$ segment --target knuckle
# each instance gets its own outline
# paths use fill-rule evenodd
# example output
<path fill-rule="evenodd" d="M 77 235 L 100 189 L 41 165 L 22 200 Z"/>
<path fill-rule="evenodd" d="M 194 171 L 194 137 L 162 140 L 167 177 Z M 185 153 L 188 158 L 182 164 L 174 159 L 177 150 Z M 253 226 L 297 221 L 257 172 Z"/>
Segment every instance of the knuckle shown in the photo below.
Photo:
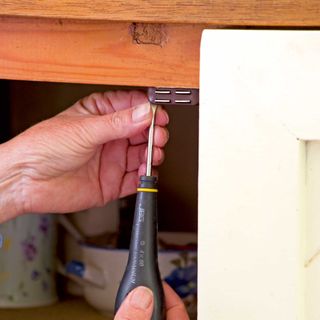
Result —
<path fill-rule="evenodd" d="M 110 120 L 109 121 L 110 125 L 113 129 L 117 131 L 122 129 L 124 125 L 124 120 L 118 112 L 114 112 L 116 113 L 111 114 Z"/>

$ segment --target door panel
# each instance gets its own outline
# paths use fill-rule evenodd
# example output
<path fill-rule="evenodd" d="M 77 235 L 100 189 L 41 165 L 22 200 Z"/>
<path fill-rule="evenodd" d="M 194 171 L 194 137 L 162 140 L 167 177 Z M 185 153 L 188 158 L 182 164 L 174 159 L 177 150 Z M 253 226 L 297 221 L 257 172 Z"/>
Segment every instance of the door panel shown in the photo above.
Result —
<path fill-rule="evenodd" d="M 199 171 L 199 319 L 232 320 L 302 319 L 315 320 L 320 318 L 320 308 L 315 304 L 320 288 L 320 266 L 317 253 L 320 248 L 319 236 L 313 226 L 317 224 L 320 195 L 316 178 L 310 178 L 317 169 L 309 169 L 317 162 L 312 159 L 320 159 L 320 149 L 310 142 L 320 140 L 320 31 L 205 30 L 202 37 L 200 75 Z M 307 263 L 315 255 L 314 261 Z"/>

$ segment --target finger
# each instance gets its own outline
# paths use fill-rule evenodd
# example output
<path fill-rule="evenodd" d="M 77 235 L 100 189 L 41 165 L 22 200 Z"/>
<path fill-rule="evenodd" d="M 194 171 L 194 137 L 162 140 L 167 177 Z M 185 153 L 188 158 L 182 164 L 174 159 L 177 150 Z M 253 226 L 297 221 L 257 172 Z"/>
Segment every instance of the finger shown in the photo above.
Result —
<path fill-rule="evenodd" d="M 101 190 L 103 190 L 103 203 L 107 201 L 118 199 L 123 185 L 123 176 L 126 171 L 127 162 L 125 157 L 123 157 L 123 153 L 127 151 L 128 147 L 128 139 L 120 139 L 122 140 L 113 141 L 108 143 L 103 146 L 102 152 L 100 156 L 100 182 Z M 131 193 L 135 192 L 136 187 L 134 187 Z"/>
<path fill-rule="evenodd" d="M 119 196 L 120 196 L 120 198 L 130 195 L 131 195 L 137 192 L 137 190 L 139 179 L 138 170 L 130 172 L 129 172 L 125 174 L 123 178 Z"/>
<path fill-rule="evenodd" d="M 130 137 L 129 141 L 131 145 L 138 145 L 144 143 L 148 141 L 148 137 L 149 127 L 147 128 L 137 135 Z M 156 131 L 156 126 L 155 129 Z"/>
<path fill-rule="evenodd" d="M 115 320 L 150 320 L 152 315 L 153 307 L 153 294 L 151 290 L 145 287 L 138 287 L 131 291 L 128 295 L 120 307 L 114 319 Z"/>
<path fill-rule="evenodd" d="M 82 119 L 81 126 L 84 135 L 91 145 L 100 145 L 117 139 L 128 138 L 139 134 L 149 126 L 151 122 L 151 111 L 150 104 L 146 103 L 133 108 L 126 109 L 102 116 L 89 116 Z"/>
<path fill-rule="evenodd" d="M 140 105 L 148 102 L 147 96 L 144 92 L 138 91 L 132 90 L 134 91 L 109 91 L 102 93 L 94 93 L 88 96 L 83 98 L 77 102 L 71 107 L 64 112 L 67 113 L 77 113 L 89 115 L 103 115 L 112 113 L 116 111 L 119 111 Z"/>
<path fill-rule="evenodd" d="M 184 320 L 189 320 L 189 317 L 186 310 L 183 302 L 180 298 L 168 284 L 164 282 L 163 284 L 165 296 L 166 309 L 167 313 L 167 320 L 177 320 L 175 319 Z"/>
<path fill-rule="evenodd" d="M 135 146 L 131 146 L 128 148 L 127 157 L 127 166 L 126 170 L 129 172 L 137 170 L 141 164 L 141 163 L 145 162 L 145 156 L 146 148 L 146 144 L 142 144 L 142 145 Z"/>
<path fill-rule="evenodd" d="M 102 93 L 94 93 L 78 101 L 71 107 L 64 111 L 63 113 L 71 114 L 100 115 L 104 115 L 112 113 L 130 108 L 135 107 L 142 104 L 149 103 L 145 92 L 140 91 L 132 90 L 130 91 L 109 91 Z M 169 122 L 169 117 L 167 112 L 160 105 L 157 109 L 155 124 L 161 126 L 166 126 Z"/>
<path fill-rule="evenodd" d="M 155 126 L 154 133 L 154 146 L 163 147 L 165 146 L 169 139 L 169 132 L 166 128 L 159 126 Z M 130 144 L 133 145 L 138 145 L 144 143 L 148 141 L 148 138 L 149 128 L 148 128 L 139 134 L 130 138 Z"/>
<path fill-rule="evenodd" d="M 104 103 L 112 105 L 113 110 L 116 111 L 123 110 L 129 108 L 134 107 L 138 105 L 148 103 L 148 99 L 146 93 L 141 91 L 134 90 L 126 91 L 122 90 L 118 90 L 116 91 L 108 91 L 103 94 L 103 101 Z"/>
<path fill-rule="evenodd" d="M 155 124 L 160 126 L 164 126 L 168 125 L 169 121 L 169 116 L 167 112 L 162 106 L 158 106 L 157 108 L 155 120 Z"/>
<path fill-rule="evenodd" d="M 148 145 L 144 144 L 143 145 L 135 146 L 131 146 L 128 148 L 127 161 L 127 169 L 125 169 L 129 172 L 137 170 L 140 166 L 141 164 L 146 162 L 147 160 L 147 146 Z M 164 160 L 164 152 L 161 148 L 155 147 L 153 149 L 153 153 L 152 164 L 155 166 L 160 165 Z"/>
<path fill-rule="evenodd" d="M 154 166 L 158 166 L 162 164 L 164 160 L 165 156 L 164 155 L 164 150 L 160 148 L 156 147 L 153 147 L 152 156 L 152 165 Z M 147 147 L 145 150 L 144 161 L 145 164 L 147 160 Z"/>
<path fill-rule="evenodd" d="M 112 199 L 116 199 L 120 197 L 121 198 L 126 196 L 131 195 L 137 192 L 137 188 L 139 183 L 139 177 L 145 175 L 146 173 L 146 164 L 144 163 L 140 165 L 139 169 L 135 171 L 126 173 L 124 177 L 123 178 L 123 182 L 121 186 L 120 192 L 118 196 L 119 197 L 112 197 Z M 152 176 L 158 177 L 158 172 L 156 169 L 152 168 Z"/>
<path fill-rule="evenodd" d="M 169 139 L 169 132 L 167 129 L 167 128 L 157 126 L 156 128 L 155 126 L 154 137 L 153 145 L 157 147 L 164 147 L 168 141 Z"/>
<path fill-rule="evenodd" d="M 142 163 L 144 164 L 141 164 L 138 170 L 138 175 L 139 177 L 143 175 L 146 175 L 146 163 Z M 158 177 L 158 170 L 154 168 L 152 168 L 152 170 L 151 175 L 157 177 Z"/>

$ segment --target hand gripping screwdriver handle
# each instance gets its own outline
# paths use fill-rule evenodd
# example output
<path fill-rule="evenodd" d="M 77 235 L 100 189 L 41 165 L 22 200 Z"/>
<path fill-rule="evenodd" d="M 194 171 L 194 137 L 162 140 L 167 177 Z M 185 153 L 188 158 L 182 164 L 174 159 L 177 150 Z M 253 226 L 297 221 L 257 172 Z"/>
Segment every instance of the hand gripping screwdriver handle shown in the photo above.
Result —
<path fill-rule="evenodd" d="M 131 239 L 128 261 L 124 275 L 120 285 L 116 300 L 115 309 L 115 313 L 131 290 L 139 286 L 144 286 L 149 288 L 153 291 L 154 305 L 152 320 L 161 320 L 165 319 L 164 306 L 164 294 L 158 265 L 157 248 L 157 196 L 156 177 L 152 176 L 141 176 L 137 197 Z"/>
<path fill-rule="evenodd" d="M 151 176 L 152 166 L 152 156 L 155 116 L 157 105 L 151 105 L 153 114 L 152 121 L 149 131 L 149 136 L 148 147 L 146 176 L 141 176 L 137 196 L 134 217 L 128 260 L 124 275 L 121 282 L 116 299 L 115 308 L 115 314 L 127 295 L 135 288 L 139 286 L 145 286 L 152 290 L 154 301 L 152 320 L 165 320 L 164 303 L 164 294 L 158 265 L 157 232 L 158 228 L 157 205 L 157 177 Z"/>

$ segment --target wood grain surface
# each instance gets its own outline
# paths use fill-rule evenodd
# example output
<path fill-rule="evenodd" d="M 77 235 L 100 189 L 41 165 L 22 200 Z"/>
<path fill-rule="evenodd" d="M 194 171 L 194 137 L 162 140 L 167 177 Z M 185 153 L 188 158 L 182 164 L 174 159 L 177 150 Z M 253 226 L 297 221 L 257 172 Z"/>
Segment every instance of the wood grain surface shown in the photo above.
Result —
<path fill-rule="evenodd" d="M 43 81 L 141 86 L 199 87 L 199 54 L 201 33 L 204 26 L 200 25 L 179 25 L 145 24 L 122 22 L 82 21 L 72 20 L 20 18 L 0 18 L 0 78 L 5 79 L 38 80 Z"/>
<path fill-rule="evenodd" d="M 126 1 L 120 0 L 90 0 L 1 0 L 0 15 L 61 18 L 86 19 L 120 21 L 154 22 L 171 23 L 203 23 L 215 25 L 247 25 L 270 26 L 320 26 L 320 0 L 314 0 L 201 0 L 159 0 L 155 1 L 145 0 L 130 0 Z"/>
<path fill-rule="evenodd" d="M 90 306 L 88 304 L 84 299 L 78 298 L 70 298 L 67 300 L 60 301 L 60 302 L 50 306 L 38 307 L 34 308 L 0 309 L 0 319 L 11 320 L 45 320 L 75 320 L 73 319 L 82 320 L 110 320 L 113 318 L 111 314 L 108 316 L 104 316 Z"/>

